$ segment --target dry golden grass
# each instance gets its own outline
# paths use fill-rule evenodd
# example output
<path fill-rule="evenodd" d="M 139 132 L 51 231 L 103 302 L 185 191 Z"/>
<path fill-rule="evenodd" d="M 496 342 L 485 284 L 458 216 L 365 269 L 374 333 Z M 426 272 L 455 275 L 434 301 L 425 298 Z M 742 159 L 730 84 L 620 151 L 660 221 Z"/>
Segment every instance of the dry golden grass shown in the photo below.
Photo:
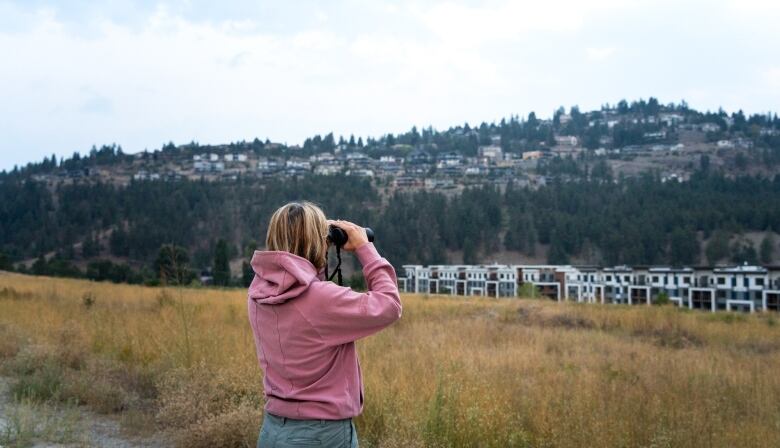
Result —
<path fill-rule="evenodd" d="M 500 300 L 405 296 L 403 318 L 387 330 L 358 343 L 367 395 L 364 412 L 356 421 L 362 447 L 460 446 L 607 447 L 758 447 L 780 446 L 780 328 L 774 315 L 753 316 L 688 312 L 669 307 L 633 307 L 565 304 L 534 300 Z M 182 446 L 254 446 L 262 414 L 262 383 L 246 314 L 244 290 L 164 289 L 0 274 L 0 358 L 3 373 L 20 378 L 15 390 L 20 399 L 75 400 L 103 413 L 118 413 L 133 431 L 172 431 Z"/>

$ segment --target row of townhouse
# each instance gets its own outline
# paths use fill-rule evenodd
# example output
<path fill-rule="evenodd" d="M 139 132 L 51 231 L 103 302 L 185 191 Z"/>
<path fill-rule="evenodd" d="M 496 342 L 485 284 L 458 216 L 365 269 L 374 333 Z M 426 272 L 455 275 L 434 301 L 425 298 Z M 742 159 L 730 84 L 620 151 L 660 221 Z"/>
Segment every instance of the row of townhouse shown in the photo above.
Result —
<path fill-rule="evenodd" d="M 566 300 L 589 303 L 639 305 L 649 305 L 664 297 L 677 306 L 712 311 L 723 310 L 746 311 L 780 311 L 780 266 L 678 267 L 648 266 L 621 266 L 609 267 L 554 265 L 403 265 L 403 275 L 398 280 L 401 291 L 412 293 L 447 294 L 469 296 L 516 297 L 525 285 L 531 285 L 531 291 L 558 301 Z"/>

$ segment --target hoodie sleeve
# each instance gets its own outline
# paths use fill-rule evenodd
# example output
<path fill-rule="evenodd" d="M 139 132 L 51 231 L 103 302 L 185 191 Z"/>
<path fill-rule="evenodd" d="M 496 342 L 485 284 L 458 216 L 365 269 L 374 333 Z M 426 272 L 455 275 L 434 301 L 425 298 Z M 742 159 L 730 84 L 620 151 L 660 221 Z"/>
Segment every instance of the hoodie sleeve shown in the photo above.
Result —
<path fill-rule="evenodd" d="M 341 345 L 373 334 L 390 325 L 401 317 L 402 309 L 395 271 L 390 263 L 380 256 L 372 243 L 367 243 L 356 250 L 355 254 L 361 263 L 369 291 L 362 293 L 328 282 L 323 282 L 317 309 L 308 317 L 309 322 L 313 325 L 327 345 Z"/>

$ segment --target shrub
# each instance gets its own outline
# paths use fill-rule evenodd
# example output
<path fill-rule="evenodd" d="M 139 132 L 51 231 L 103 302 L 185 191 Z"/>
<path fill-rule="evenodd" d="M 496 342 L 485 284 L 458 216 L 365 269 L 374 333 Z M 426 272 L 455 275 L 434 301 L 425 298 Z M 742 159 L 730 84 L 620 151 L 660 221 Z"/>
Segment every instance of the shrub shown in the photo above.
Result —
<path fill-rule="evenodd" d="M 84 307 L 88 310 L 95 304 L 96 300 L 96 298 L 94 294 L 90 292 L 86 292 L 82 297 L 82 303 Z"/>
<path fill-rule="evenodd" d="M 50 358 L 46 358 L 40 365 L 30 366 L 23 370 L 28 373 L 21 376 L 11 387 L 11 392 L 13 396 L 17 401 L 26 400 L 37 402 L 42 402 L 48 400 L 55 400 L 59 398 L 60 391 L 63 379 L 63 372 L 60 366 Z"/>
<path fill-rule="evenodd" d="M 163 308 L 169 306 L 173 306 L 175 303 L 174 299 L 170 293 L 166 290 L 162 290 L 156 297 L 157 304 L 159 308 Z"/>
<path fill-rule="evenodd" d="M 659 306 L 663 305 L 667 305 L 671 303 L 670 299 L 667 293 L 665 292 L 661 292 L 657 297 L 654 303 L 655 305 L 659 305 Z"/>

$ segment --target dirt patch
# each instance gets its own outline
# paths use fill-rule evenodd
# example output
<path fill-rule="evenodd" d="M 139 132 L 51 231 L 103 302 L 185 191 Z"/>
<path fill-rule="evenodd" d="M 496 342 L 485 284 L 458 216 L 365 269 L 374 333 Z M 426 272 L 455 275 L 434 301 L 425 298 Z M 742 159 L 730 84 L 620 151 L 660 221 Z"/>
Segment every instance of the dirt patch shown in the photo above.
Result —
<path fill-rule="evenodd" d="M 537 306 L 519 306 L 513 320 L 521 324 L 534 326 L 571 329 L 593 329 L 597 327 L 596 323 L 590 319 L 565 312 L 550 311 Z"/>
<path fill-rule="evenodd" d="M 50 407 L 43 405 L 22 404 L 14 402 L 9 391 L 13 380 L 0 376 L 0 447 L 4 442 L 13 446 L 19 441 L 23 441 L 34 448 L 65 448 L 89 446 L 112 448 L 122 448 L 143 447 L 154 448 L 172 446 L 170 441 L 165 434 L 155 434 L 148 437 L 128 437 L 122 433 L 119 421 L 88 411 L 82 407 Z M 58 426 L 62 426 L 61 422 L 67 422 L 70 434 L 48 430 L 46 426 L 54 423 Z M 21 407 L 25 412 L 19 412 Z M 12 440 L 3 440 L 8 437 Z"/>
<path fill-rule="evenodd" d="M 676 327 L 670 328 L 656 328 L 636 330 L 633 332 L 634 336 L 649 339 L 655 344 L 661 347 L 676 349 L 692 348 L 704 346 L 704 342 L 700 337 L 684 329 Z"/>
<path fill-rule="evenodd" d="M 15 288 L 11 287 L 5 287 L 0 290 L 0 299 L 22 300 L 27 299 L 31 299 L 33 296 L 33 294 L 28 292 L 18 292 Z"/>

